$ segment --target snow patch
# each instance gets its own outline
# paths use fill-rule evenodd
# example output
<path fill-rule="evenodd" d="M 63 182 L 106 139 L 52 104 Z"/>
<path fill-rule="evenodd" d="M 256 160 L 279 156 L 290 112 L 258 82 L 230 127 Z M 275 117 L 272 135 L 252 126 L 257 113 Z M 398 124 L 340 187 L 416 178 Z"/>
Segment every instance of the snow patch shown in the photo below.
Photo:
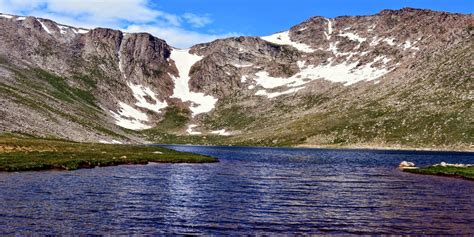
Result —
<path fill-rule="evenodd" d="M 194 132 L 193 129 L 199 125 L 193 124 L 189 124 L 191 125 L 188 125 L 186 132 L 191 135 L 199 135 L 203 133 L 200 132 Z"/>
<path fill-rule="evenodd" d="M 191 54 L 189 53 L 189 49 L 179 50 L 174 48 L 171 52 L 170 58 L 174 61 L 180 75 L 177 77 L 170 75 L 174 82 L 174 88 L 172 98 L 179 98 L 184 102 L 189 101 L 193 104 L 189 107 L 192 112 L 193 116 L 202 113 L 210 112 L 214 108 L 216 103 L 218 99 L 214 98 L 213 96 L 207 95 L 203 93 L 191 92 L 189 86 L 189 82 L 190 78 L 189 73 L 193 65 L 202 59 L 202 57 L 197 55 Z"/>
<path fill-rule="evenodd" d="M 330 63 L 316 66 L 312 65 L 307 66 L 302 63 L 297 63 L 300 68 L 300 72 L 288 78 L 276 77 L 271 77 L 267 71 L 260 71 L 255 74 L 254 82 L 265 89 L 272 89 L 284 86 L 291 88 L 282 92 L 275 92 L 271 93 L 266 90 L 258 90 L 255 95 L 263 95 L 271 98 L 286 94 L 297 92 L 302 89 L 304 85 L 314 80 L 323 79 L 333 82 L 343 83 L 347 86 L 362 81 L 369 81 L 374 80 L 384 75 L 390 71 L 385 68 L 381 68 L 371 67 L 374 63 L 381 60 L 385 63 L 390 60 L 381 55 L 370 63 L 358 67 L 359 62 L 350 63 L 346 62 L 334 65 Z"/>
<path fill-rule="evenodd" d="M 226 129 L 223 129 L 219 130 L 211 131 L 210 133 L 222 136 L 228 136 L 232 135 L 232 133 L 225 130 Z"/>
<path fill-rule="evenodd" d="M 407 40 L 403 45 L 404 50 L 410 49 L 412 46 L 410 40 Z"/>
<path fill-rule="evenodd" d="M 234 67 L 240 68 L 249 67 L 253 66 L 253 64 L 249 63 L 247 64 L 233 64 Z"/>
<path fill-rule="evenodd" d="M 145 112 L 140 111 L 125 103 L 121 102 L 119 102 L 120 109 L 119 109 L 118 113 L 111 111 L 112 115 L 116 121 L 116 125 L 129 129 L 134 130 L 141 130 L 150 128 L 152 127 L 143 123 L 148 121 L 148 117 Z"/>
<path fill-rule="evenodd" d="M 333 54 L 337 55 L 339 54 L 338 50 L 337 45 L 339 42 L 339 41 L 334 42 L 336 43 L 331 42 L 329 46 L 329 49 L 327 49 L 333 53 Z"/>
<path fill-rule="evenodd" d="M 241 77 L 241 82 L 244 83 L 247 81 L 247 77 L 245 75 Z"/>
<path fill-rule="evenodd" d="M 60 33 L 62 34 L 66 34 L 67 33 L 67 29 L 68 30 L 71 28 L 63 25 L 58 25 L 56 26 L 60 29 Z"/>
<path fill-rule="evenodd" d="M 48 34 L 52 34 L 52 33 L 48 28 L 43 22 L 39 20 L 40 23 L 42 27 Z"/>
<path fill-rule="evenodd" d="M 124 41 L 126 41 L 128 37 L 128 34 L 125 34 L 121 41 L 120 48 L 118 50 L 117 54 L 119 62 L 118 61 L 119 70 L 121 73 L 124 79 L 128 79 L 127 78 L 124 67 L 123 62 L 122 52 L 122 48 L 124 45 Z"/>
<path fill-rule="evenodd" d="M 325 35 L 327 40 L 329 40 L 330 39 L 333 32 L 333 24 L 331 20 L 332 19 L 326 19 L 327 21 L 327 32 L 324 32 Z"/>
<path fill-rule="evenodd" d="M 380 39 L 376 36 L 374 37 L 373 38 L 369 45 L 372 47 L 378 45 L 382 39 Z"/>
<path fill-rule="evenodd" d="M 305 62 L 307 61 L 297 61 L 297 65 L 299 68 L 303 68 L 305 66 Z"/>
<path fill-rule="evenodd" d="M 374 62 L 361 66 L 357 67 L 358 62 L 350 63 L 344 63 L 336 65 L 332 65 L 328 64 L 315 67 L 313 69 L 317 77 L 323 78 L 330 81 L 335 82 L 341 82 L 347 86 L 356 83 L 360 81 L 369 81 L 374 80 L 384 75 L 390 71 L 384 68 L 376 68 L 371 66 Z"/>
<path fill-rule="evenodd" d="M 389 38 L 383 39 L 382 41 L 392 46 L 395 46 L 396 45 L 394 41 L 395 41 L 395 38 L 391 37 Z"/>
<path fill-rule="evenodd" d="M 269 36 L 261 37 L 261 39 L 265 40 L 265 41 L 280 45 L 288 45 L 293 47 L 297 49 L 302 52 L 311 53 L 315 51 L 310 46 L 303 43 L 292 41 L 289 35 L 289 31 L 284 31 L 286 32 L 282 32 L 274 34 Z"/>
<path fill-rule="evenodd" d="M 99 140 L 99 143 L 106 144 L 123 144 L 123 143 L 117 140 L 113 140 L 109 141 L 105 140 Z"/>
<path fill-rule="evenodd" d="M 89 32 L 89 30 L 80 28 L 76 29 L 77 28 L 73 28 L 73 32 L 77 34 L 85 34 Z"/>
<path fill-rule="evenodd" d="M 298 87 L 294 88 L 291 88 L 285 91 L 281 92 L 269 92 L 265 90 L 260 90 L 255 93 L 255 95 L 264 96 L 268 97 L 269 98 L 274 98 L 282 95 L 295 93 L 300 90 L 304 88 L 305 87 Z"/>
<path fill-rule="evenodd" d="M 26 19 L 26 17 L 17 17 L 16 20 L 18 21 L 22 21 Z"/>
<path fill-rule="evenodd" d="M 420 50 L 419 48 L 414 46 L 414 44 L 412 44 L 410 40 L 407 40 L 403 45 L 403 49 L 406 50 L 411 49 L 416 50 Z"/>
<path fill-rule="evenodd" d="M 390 61 L 391 61 L 391 59 L 386 57 L 387 56 L 378 56 L 374 59 L 374 63 L 375 62 L 382 60 L 383 63 L 386 64 Z"/>
<path fill-rule="evenodd" d="M 303 28 L 298 29 L 298 31 L 303 31 L 307 29 L 307 27 L 303 27 Z"/>
<path fill-rule="evenodd" d="M 143 108 L 159 113 L 161 112 L 161 109 L 166 108 L 168 105 L 166 101 L 160 102 L 157 98 L 155 93 L 148 87 L 147 87 L 140 85 L 136 85 L 132 83 L 128 83 L 128 85 L 131 89 L 133 93 L 133 95 L 137 101 L 136 106 Z M 153 104 L 147 101 L 145 97 L 147 96 L 150 97 L 155 103 Z"/>
<path fill-rule="evenodd" d="M 343 33 L 342 33 L 338 35 L 341 36 L 349 38 L 350 40 L 360 42 L 360 43 L 366 41 L 366 38 L 361 37 L 354 33 L 349 32 Z"/>
<path fill-rule="evenodd" d="M 367 30 L 369 32 L 371 32 L 375 29 L 376 25 L 377 24 L 374 24 L 370 26 L 369 27 Z"/>

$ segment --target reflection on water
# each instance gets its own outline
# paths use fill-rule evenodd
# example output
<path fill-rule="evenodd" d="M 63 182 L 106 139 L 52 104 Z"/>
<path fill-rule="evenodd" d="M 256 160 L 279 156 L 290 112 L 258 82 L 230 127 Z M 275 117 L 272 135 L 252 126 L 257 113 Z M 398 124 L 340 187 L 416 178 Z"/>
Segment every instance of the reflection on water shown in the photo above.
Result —
<path fill-rule="evenodd" d="M 288 149 L 170 146 L 174 149 L 210 155 L 220 158 L 221 162 L 210 164 L 152 164 L 145 166 L 126 166 L 86 169 L 70 172 L 49 171 L 45 172 L 0 173 L 0 235 L 16 233 L 71 234 L 144 234 L 177 233 L 185 234 L 306 233 L 323 234 L 327 233 L 430 234 L 474 234 L 474 182 L 451 178 L 415 175 L 401 172 L 395 168 L 403 160 L 412 161 L 419 165 L 426 165 L 443 161 L 454 163 L 474 163 L 474 155 L 463 153 L 409 152 L 393 151 L 344 151 L 309 149 Z"/>

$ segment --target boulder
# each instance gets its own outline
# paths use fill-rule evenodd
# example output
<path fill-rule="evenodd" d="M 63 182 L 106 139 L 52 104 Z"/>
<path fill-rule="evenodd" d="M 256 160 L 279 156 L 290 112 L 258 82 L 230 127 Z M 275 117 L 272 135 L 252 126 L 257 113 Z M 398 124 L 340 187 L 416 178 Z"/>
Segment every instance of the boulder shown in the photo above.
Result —
<path fill-rule="evenodd" d="M 399 164 L 399 168 L 402 169 L 411 169 L 416 168 L 415 164 L 413 162 L 403 161 Z"/>

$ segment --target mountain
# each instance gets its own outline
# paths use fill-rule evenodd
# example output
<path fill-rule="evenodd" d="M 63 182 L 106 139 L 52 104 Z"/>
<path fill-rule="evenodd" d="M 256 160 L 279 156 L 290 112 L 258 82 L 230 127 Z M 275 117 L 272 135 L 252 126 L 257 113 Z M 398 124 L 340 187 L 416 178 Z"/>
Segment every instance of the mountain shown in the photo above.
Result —
<path fill-rule="evenodd" d="M 188 49 L 175 49 L 164 41 L 146 33 L 125 33 L 117 30 L 98 28 L 89 30 L 63 25 L 47 19 L 0 14 L 0 131 L 46 137 L 57 137 L 81 142 L 134 143 L 154 142 L 172 143 L 224 144 L 228 145 L 386 147 L 452 149 L 473 149 L 473 51 L 474 19 L 472 14 L 456 14 L 419 9 L 406 8 L 399 10 L 385 10 L 371 16 L 343 16 L 332 19 L 313 17 L 286 31 L 263 37 L 234 37 L 196 45 Z"/>

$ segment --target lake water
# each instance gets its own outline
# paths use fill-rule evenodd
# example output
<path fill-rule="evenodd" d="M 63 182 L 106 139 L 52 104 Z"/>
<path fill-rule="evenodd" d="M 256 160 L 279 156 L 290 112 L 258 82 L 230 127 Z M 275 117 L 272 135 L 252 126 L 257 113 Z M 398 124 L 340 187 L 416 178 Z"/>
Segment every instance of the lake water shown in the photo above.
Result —
<path fill-rule="evenodd" d="M 158 234 L 162 233 L 181 234 L 270 234 L 274 233 L 291 234 L 371 234 L 474 234 L 474 182 L 461 179 L 403 173 L 396 168 L 402 160 L 412 161 L 421 166 L 443 161 L 453 163 L 474 163 L 474 155 L 466 153 L 444 153 L 430 152 L 298 149 L 179 146 L 166 146 L 173 149 L 209 155 L 220 158 L 220 163 L 204 164 L 157 164 L 84 169 L 71 172 L 53 171 L 40 172 L 0 173 L 0 235 L 17 233 L 66 234 Z"/>

